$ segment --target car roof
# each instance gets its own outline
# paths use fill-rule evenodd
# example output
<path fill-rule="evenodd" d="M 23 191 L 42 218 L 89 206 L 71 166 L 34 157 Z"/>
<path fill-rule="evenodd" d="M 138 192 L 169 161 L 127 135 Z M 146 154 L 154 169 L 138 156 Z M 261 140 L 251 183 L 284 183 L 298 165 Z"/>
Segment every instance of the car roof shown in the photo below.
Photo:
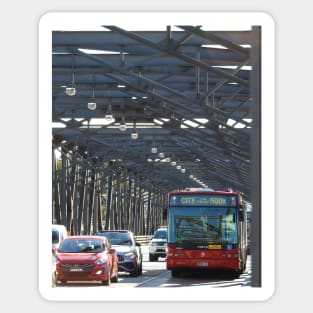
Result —
<path fill-rule="evenodd" d="M 94 233 L 111 233 L 115 232 L 122 233 L 129 233 L 131 234 L 132 232 L 128 230 L 100 230 Z"/>
<path fill-rule="evenodd" d="M 52 224 L 52 229 L 58 230 L 62 229 L 60 230 L 66 230 L 66 229 L 65 225 L 59 224 Z"/>
<path fill-rule="evenodd" d="M 93 235 L 77 235 L 75 236 L 70 236 L 64 239 L 64 240 L 68 239 L 66 240 L 74 240 L 81 239 L 90 240 L 92 239 L 99 240 L 99 237 L 101 240 L 101 237 Z"/>

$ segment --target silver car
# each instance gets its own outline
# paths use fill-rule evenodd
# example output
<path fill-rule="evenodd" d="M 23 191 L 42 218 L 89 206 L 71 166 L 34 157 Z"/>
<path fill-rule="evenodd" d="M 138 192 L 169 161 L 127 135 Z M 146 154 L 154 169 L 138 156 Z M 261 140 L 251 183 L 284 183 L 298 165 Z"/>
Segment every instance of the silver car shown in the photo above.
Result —
<path fill-rule="evenodd" d="M 142 263 L 143 257 L 140 243 L 136 242 L 136 241 L 132 232 L 127 230 L 102 230 L 95 233 L 95 235 L 100 236 L 105 236 L 110 242 L 113 248 L 116 250 L 119 262 L 118 265 L 118 270 L 121 272 L 128 272 L 132 276 L 137 276 L 142 275 Z"/>

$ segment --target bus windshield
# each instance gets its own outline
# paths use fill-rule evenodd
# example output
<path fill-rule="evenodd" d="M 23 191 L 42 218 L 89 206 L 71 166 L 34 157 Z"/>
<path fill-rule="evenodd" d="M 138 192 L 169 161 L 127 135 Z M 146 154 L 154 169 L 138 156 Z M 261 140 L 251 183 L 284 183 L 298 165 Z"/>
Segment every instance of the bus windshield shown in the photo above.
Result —
<path fill-rule="evenodd" d="M 183 243 L 187 242 L 208 244 L 221 243 L 238 244 L 236 208 L 232 207 L 171 207 L 169 211 L 169 242 L 174 243 Z"/>

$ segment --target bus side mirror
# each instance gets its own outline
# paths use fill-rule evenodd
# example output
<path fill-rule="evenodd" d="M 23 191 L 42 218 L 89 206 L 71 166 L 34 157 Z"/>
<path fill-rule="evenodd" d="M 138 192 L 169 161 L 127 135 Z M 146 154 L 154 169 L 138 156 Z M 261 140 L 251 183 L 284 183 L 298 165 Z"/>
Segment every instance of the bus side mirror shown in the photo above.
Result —
<path fill-rule="evenodd" d="M 239 221 L 244 221 L 244 212 L 241 210 L 239 210 L 238 213 Z"/>

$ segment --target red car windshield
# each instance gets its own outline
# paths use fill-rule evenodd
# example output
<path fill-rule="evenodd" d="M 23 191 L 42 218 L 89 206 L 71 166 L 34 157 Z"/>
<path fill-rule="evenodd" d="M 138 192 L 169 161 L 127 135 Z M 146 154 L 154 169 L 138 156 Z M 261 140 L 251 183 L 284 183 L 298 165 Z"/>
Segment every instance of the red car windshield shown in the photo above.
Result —
<path fill-rule="evenodd" d="M 89 240 L 83 239 L 85 240 L 79 239 L 65 239 L 60 246 L 58 252 L 67 253 L 98 253 L 103 252 L 105 248 L 104 245 L 103 241 L 99 240 L 91 239 L 93 240 Z"/>

